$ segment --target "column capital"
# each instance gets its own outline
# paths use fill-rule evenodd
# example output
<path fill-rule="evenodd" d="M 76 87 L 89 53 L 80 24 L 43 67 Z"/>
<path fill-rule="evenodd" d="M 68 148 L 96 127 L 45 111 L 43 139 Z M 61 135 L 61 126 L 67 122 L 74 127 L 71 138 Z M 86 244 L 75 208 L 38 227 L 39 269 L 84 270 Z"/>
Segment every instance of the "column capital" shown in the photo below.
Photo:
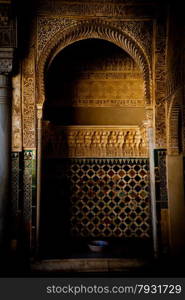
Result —
<path fill-rule="evenodd" d="M 5 75 L 9 74 L 12 70 L 13 64 L 13 53 L 14 49 L 12 48 L 0 48 L 0 74 L 5 74 Z"/>
<path fill-rule="evenodd" d="M 151 107 L 146 107 L 145 112 L 145 121 L 144 119 L 143 124 L 145 127 L 149 127 L 148 128 L 153 126 L 153 108 Z"/>
<path fill-rule="evenodd" d="M 36 105 L 37 109 L 37 119 L 41 120 L 42 119 L 43 105 L 42 104 L 38 104 Z"/>

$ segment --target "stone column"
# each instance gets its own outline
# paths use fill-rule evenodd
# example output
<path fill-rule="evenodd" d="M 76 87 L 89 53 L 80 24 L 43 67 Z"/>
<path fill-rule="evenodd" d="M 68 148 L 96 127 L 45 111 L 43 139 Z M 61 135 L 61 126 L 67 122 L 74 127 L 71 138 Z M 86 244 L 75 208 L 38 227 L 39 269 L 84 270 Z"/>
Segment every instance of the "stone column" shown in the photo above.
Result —
<path fill-rule="evenodd" d="M 10 166 L 11 136 L 11 99 L 10 95 L 9 74 L 12 68 L 12 61 L 13 53 L 12 49 L 8 49 L 4 48 L 5 49 L 0 49 L 0 250 L 5 241 L 5 235 L 6 225 L 5 223 L 7 219 L 7 211 L 8 203 L 10 195 Z"/>
<path fill-rule="evenodd" d="M 42 140 L 42 116 L 43 108 L 41 104 L 37 104 L 37 208 L 36 227 L 36 256 L 40 255 L 39 254 L 39 250 L 40 232 L 40 208 L 41 190 L 41 158 Z"/>
<path fill-rule="evenodd" d="M 155 149 L 154 142 L 154 135 L 153 116 L 153 110 L 149 108 L 149 109 L 146 110 L 146 121 L 144 121 L 144 125 L 146 128 L 147 136 L 148 140 L 149 154 L 149 161 L 150 181 L 150 187 L 151 205 L 152 225 L 153 245 L 154 255 L 157 259 L 158 255 L 158 245 L 157 226 L 157 219 L 156 202 L 156 198 L 155 181 L 155 177 L 154 158 L 154 147 Z"/>

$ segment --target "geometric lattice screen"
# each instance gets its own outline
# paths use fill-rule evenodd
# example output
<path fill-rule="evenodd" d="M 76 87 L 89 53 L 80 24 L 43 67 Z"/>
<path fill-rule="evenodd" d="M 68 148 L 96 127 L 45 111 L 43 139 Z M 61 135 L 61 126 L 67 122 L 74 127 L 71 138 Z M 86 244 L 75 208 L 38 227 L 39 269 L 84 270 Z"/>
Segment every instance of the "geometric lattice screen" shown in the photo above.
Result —
<path fill-rule="evenodd" d="M 114 237 L 149 237 L 150 233 L 150 217 L 148 182 L 148 161 L 145 159 L 128 160 L 128 159 L 94 159 L 83 162 L 77 160 L 71 164 L 70 169 L 72 174 L 71 179 L 71 184 L 73 191 L 71 198 L 71 232 L 73 236 Z"/>
<path fill-rule="evenodd" d="M 76 237 L 126 237 L 149 238 L 151 235 L 151 219 L 149 195 L 149 181 L 148 166 L 149 162 L 147 158 L 126 159 L 122 158 L 95 158 L 97 159 L 90 158 L 86 159 L 76 158 L 74 159 L 65 159 L 57 160 L 57 168 L 61 176 L 61 189 L 65 190 L 61 194 L 66 195 L 65 188 L 67 187 L 62 182 L 68 182 L 69 189 L 68 194 L 70 205 L 70 235 Z"/>

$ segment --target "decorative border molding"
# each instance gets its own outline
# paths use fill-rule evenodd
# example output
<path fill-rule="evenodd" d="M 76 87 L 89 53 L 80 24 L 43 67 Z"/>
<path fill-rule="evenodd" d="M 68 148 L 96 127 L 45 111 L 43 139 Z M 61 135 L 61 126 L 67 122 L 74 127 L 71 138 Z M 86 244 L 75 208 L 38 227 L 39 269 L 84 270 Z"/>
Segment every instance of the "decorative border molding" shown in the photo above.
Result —
<path fill-rule="evenodd" d="M 166 109 L 165 105 L 166 97 L 166 29 L 167 31 L 166 24 L 166 20 L 164 17 L 163 19 L 159 18 L 157 19 L 156 28 L 156 34 L 155 38 L 156 42 L 155 53 L 155 101 L 156 105 L 155 110 L 155 139 L 156 147 L 159 148 L 166 148 Z"/>
<path fill-rule="evenodd" d="M 29 55 L 24 59 L 22 66 L 22 92 L 23 114 L 23 147 L 27 149 L 35 148 L 36 133 L 35 124 L 35 51 L 34 47 L 30 47 Z"/>
<path fill-rule="evenodd" d="M 61 15 L 66 16 L 71 16 L 78 17 L 82 15 L 89 17 L 95 16 L 104 17 L 102 16 L 129 18 L 150 18 L 154 16 L 155 12 L 155 5 L 153 1 L 146 0 L 141 1 L 140 6 L 138 5 L 138 1 L 131 1 L 123 0 L 116 2 L 111 0 L 106 3 L 106 1 L 94 1 L 48 1 L 40 2 L 38 8 L 37 7 L 38 14 L 50 15 L 51 14 L 55 16 Z"/>
<path fill-rule="evenodd" d="M 142 99 L 138 100 L 140 99 L 102 99 L 76 99 L 78 100 L 74 100 L 70 106 L 75 107 L 137 107 L 135 108 L 142 107 L 140 108 L 144 107 L 144 100 Z"/>
<path fill-rule="evenodd" d="M 22 151 L 22 116 L 21 109 L 22 111 L 21 100 L 21 75 L 19 74 L 12 78 L 12 151 Z"/>

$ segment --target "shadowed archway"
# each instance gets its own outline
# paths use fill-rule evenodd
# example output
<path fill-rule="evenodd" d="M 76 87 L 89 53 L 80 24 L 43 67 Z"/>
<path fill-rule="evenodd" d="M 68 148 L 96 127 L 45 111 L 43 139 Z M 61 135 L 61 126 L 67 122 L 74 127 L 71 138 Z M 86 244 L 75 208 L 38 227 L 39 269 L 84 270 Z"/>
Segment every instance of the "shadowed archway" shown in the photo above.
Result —
<path fill-rule="evenodd" d="M 77 240 L 76 245 L 83 245 L 82 241 L 92 238 L 103 237 L 114 241 L 113 245 L 118 245 L 116 249 L 122 256 L 122 239 L 132 237 L 129 241 L 133 247 L 126 250 L 134 255 L 134 249 L 141 253 L 152 252 L 151 239 L 151 219 L 149 189 L 148 152 L 141 152 L 142 144 L 146 140 L 144 128 L 140 128 L 145 116 L 145 98 L 142 72 L 132 58 L 119 47 L 107 41 L 98 39 L 88 39 L 72 43 L 56 55 L 46 73 L 46 100 L 43 107 L 43 119 L 48 121 L 43 123 L 43 134 L 42 155 L 44 156 L 42 173 L 45 181 L 42 185 L 45 193 L 41 193 L 41 218 L 45 245 L 41 248 L 48 249 L 50 245 L 54 252 L 58 249 L 60 256 L 65 248 L 67 254 L 75 245 L 70 244 L 73 239 Z M 51 201 L 55 203 L 51 209 Z M 102 134 L 107 131 L 107 137 Z M 138 101 L 134 108 L 134 101 Z M 82 251 L 88 249 L 82 247 Z M 81 105 L 82 100 L 86 101 Z M 133 246 L 134 242 L 138 247 Z"/>

